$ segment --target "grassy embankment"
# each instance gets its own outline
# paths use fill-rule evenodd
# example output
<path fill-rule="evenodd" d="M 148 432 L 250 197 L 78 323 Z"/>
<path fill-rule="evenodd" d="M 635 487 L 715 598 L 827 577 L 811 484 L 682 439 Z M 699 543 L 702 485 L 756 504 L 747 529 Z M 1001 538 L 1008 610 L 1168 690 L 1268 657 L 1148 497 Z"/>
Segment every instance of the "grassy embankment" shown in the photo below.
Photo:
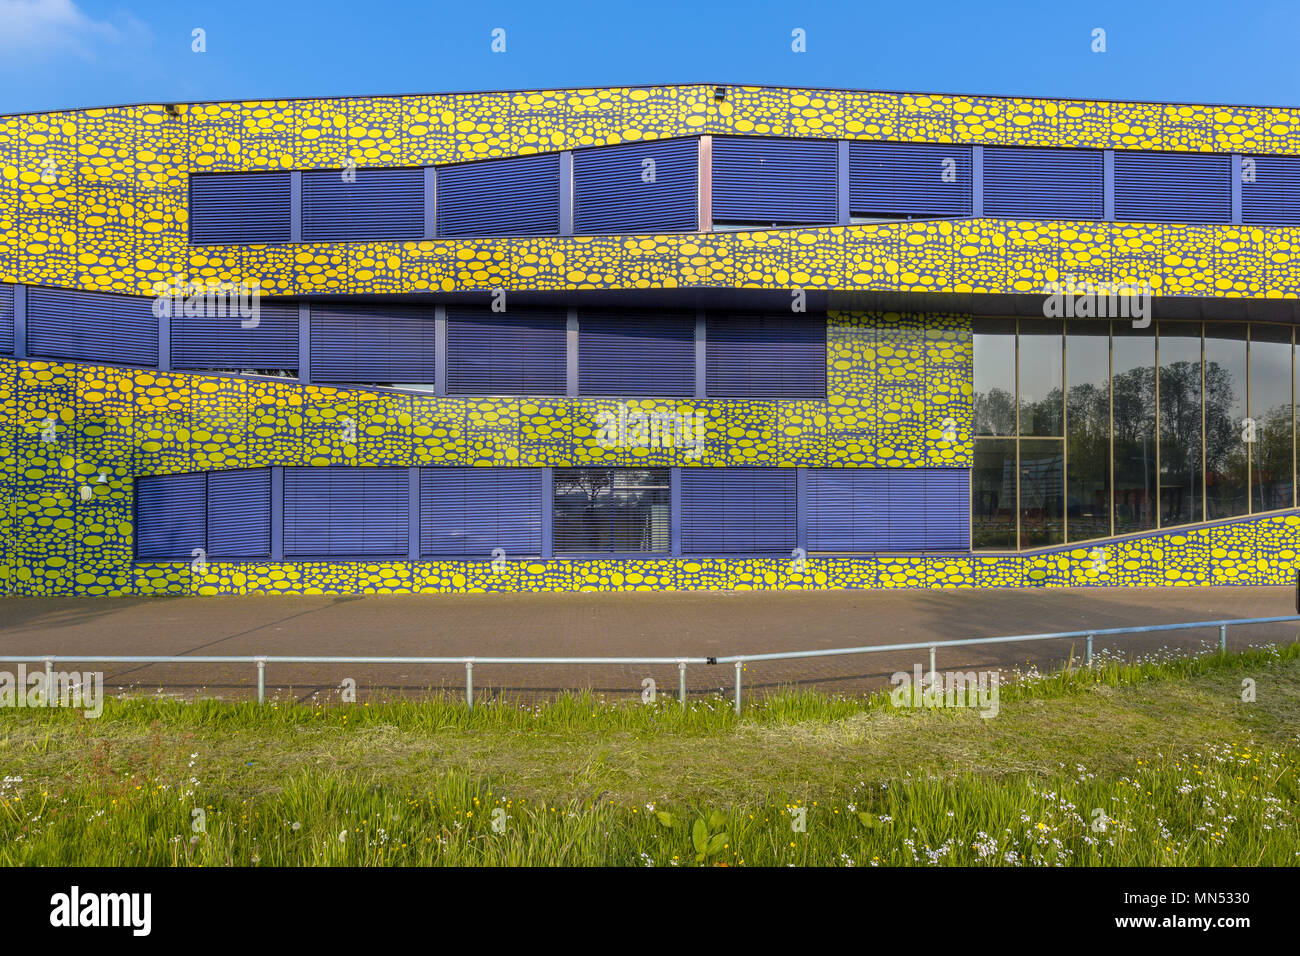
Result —
<path fill-rule="evenodd" d="M 475 707 L 439 700 L 341 706 L 110 699 L 97 721 L 68 710 L 0 710 L 0 863 L 8 865 L 388 865 L 392 864 L 727 865 L 1052 865 L 1294 865 L 1300 861 L 1300 645 L 1130 665 L 1116 660 L 1029 678 L 1001 689 L 998 716 L 987 720 L 971 709 L 901 710 L 881 696 L 859 699 L 790 692 L 752 703 L 738 719 L 726 699 L 610 705 L 575 695 L 533 708 L 502 703 Z M 1241 700 L 1245 678 L 1255 681 L 1256 701 Z"/>

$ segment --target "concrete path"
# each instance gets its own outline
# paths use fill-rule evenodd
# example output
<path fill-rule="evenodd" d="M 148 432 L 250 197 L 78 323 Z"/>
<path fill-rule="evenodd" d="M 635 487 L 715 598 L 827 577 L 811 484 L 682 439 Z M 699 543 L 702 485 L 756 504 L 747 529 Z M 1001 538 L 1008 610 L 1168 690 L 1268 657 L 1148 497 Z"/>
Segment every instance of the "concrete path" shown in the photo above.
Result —
<path fill-rule="evenodd" d="M 171 598 L 0 598 L 0 668 L 14 670 L 4 654 L 315 655 L 704 656 L 937 640 L 1295 613 L 1294 591 L 1287 587 L 1218 587 L 1214 588 L 914 590 L 781 592 L 595 593 L 469 595 L 185 597 Z M 533 699 L 567 688 L 588 688 L 614 699 L 640 695 L 644 677 L 655 679 L 659 693 L 677 693 L 676 666 L 475 666 L 475 690 Z M 354 678 L 363 696 L 421 692 L 436 687 L 463 693 L 464 671 L 460 666 L 358 665 L 277 665 L 267 669 L 268 690 L 297 699 L 334 697 L 343 678 Z M 852 694 L 887 686 L 890 673 L 926 663 L 926 653 L 892 653 L 751 664 L 745 674 L 746 687 L 762 692 L 793 684 Z M 256 672 L 252 665 L 105 665 L 105 688 L 241 698 L 254 692 Z M 938 670 L 1058 666 L 1072 650 L 1082 655 L 1081 639 L 939 650 Z M 1164 647 L 1190 650 L 1218 641 L 1216 632 L 1190 631 L 1096 641 L 1096 648 L 1145 653 Z M 1292 624 L 1229 628 L 1229 648 L 1300 638 L 1300 627 Z M 688 669 L 688 691 L 698 695 L 732 687 L 732 668 L 698 666 Z"/>

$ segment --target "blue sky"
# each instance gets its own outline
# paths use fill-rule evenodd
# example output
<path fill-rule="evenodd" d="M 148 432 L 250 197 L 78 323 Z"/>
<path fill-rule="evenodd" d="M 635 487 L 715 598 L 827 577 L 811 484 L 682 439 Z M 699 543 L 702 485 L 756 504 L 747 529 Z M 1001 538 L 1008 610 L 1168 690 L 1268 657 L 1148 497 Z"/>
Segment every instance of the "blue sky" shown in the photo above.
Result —
<path fill-rule="evenodd" d="M 414 2 L 363 0 L 179 2 L 175 0 L 0 0 L 0 113 L 129 103 L 716 81 L 732 83 L 1220 103 L 1300 105 L 1300 78 L 1293 45 L 1300 32 L 1300 5 L 1293 0 L 1234 2 L 1123 0 L 1003 2 L 828 0 L 610 0 Z M 806 31 L 807 53 L 791 52 L 791 31 Z M 506 53 L 491 52 L 491 31 L 505 29 Z M 1091 52 L 1093 29 L 1106 30 L 1106 53 Z M 206 31 L 206 53 L 191 52 L 193 29 Z"/>

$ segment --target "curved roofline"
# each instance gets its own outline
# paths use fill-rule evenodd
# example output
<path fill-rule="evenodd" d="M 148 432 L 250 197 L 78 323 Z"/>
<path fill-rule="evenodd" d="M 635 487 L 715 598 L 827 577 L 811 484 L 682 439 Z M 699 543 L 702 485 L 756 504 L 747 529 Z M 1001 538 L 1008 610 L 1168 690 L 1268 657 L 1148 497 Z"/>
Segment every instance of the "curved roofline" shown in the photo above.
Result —
<path fill-rule="evenodd" d="M 874 93 L 897 96 L 947 97 L 1004 100 L 1033 100 L 1061 102 L 1109 103 L 1179 107 L 1184 106 L 1220 109 L 1300 109 L 1300 105 L 1224 103 L 1081 97 L 1077 96 L 1049 96 L 1034 94 L 1006 94 L 874 89 L 820 86 L 798 86 L 740 83 L 713 80 L 698 82 L 680 82 L 656 84 L 636 83 L 613 86 L 542 86 L 506 89 L 450 90 L 423 92 L 378 93 L 278 97 L 268 96 L 244 99 L 161 100 L 27 111 L 0 114 L 5 117 L 24 116 L 170 105 L 199 105 L 233 103 L 294 102 L 328 100 L 351 100 L 431 96 L 445 96 L 643 89 L 652 90 L 692 87 L 719 87 L 808 92 L 845 93 Z"/>

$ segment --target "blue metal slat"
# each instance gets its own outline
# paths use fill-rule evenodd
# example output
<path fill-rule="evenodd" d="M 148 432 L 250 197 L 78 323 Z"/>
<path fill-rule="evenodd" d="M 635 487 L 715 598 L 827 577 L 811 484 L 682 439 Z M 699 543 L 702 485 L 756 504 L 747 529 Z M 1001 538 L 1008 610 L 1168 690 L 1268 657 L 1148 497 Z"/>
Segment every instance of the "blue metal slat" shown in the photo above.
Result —
<path fill-rule="evenodd" d="M 564 395 L 566 381 L 566 338 L 567 314 L 564 310 L 518 309 L 497 313 L 485 308 L 447 307 L 447 391 L 449 395 L 537 394 Z"/>
<path fill-rule="evenodd" d="M 809 551 L 966 551 L 969 547 L 969 469 L 951 468 L 896 469 L 866 468 L 858 469 L 811 469 L 809 476 Z"/>
<path fill-rule="evenodd" d="M 966 551 L 970 549 L 970 470 L 959 468 L 935 468 L 924 470 L 926 509 L 925 521 L 926 533 L 926 549 L 931 550 Z"/>
<path fill-rule="evenodd" d="M 172 475 L 142 476 L 135 481 L 135 540 L 137 560 L 191 560 L 194 549 L 207 549 L 206 496 L 206 476 L 203 472 Z"/>
<path fill-rule="evenodd" d="M 365 168 L 351 171 L 356 179 L 346 183 L 340 170 L 304 171 L 302 183 L 302 237 L 304 241 L 398 240 L 422 238 L 424 229 L 424 170 L 420 168 Z"/>
<path fill-rule="evenodd" d="M 838 194 L 837 175 L 837 143 L 829 140 L 797 140 L 754 137 L 714 137 L 712 147 L 712 219 L 714 223 L 797 224 L 835 223 L 837 219 Z"/>
<path fill-rule="evenodd" d="M 1103 154 L 1100 150 L 1015 147 L 984 147 L 983 215 L 1004 218 L 1101 220 L 1104 216 Z"/>
<path fill-rule="evenodd" d="M 575 202 L 575 232 L 579 234 L 601 234 L 693 231 L 698 228 L 698 139 L 676 139 L 576 150 L 573 155 Z"/>
<path fill-rule="evenodd" d="M 310 468 L 286 468 L 284 474 L 284 550 L 286 558 L 305 557 L 382 557 L 405 558 L 408 553 L 408 472 L 404 468 L 327 466 Z"/>
<path fill-rule="evenodd" d="M 823 315 L 712 313 L 707 315 L 706 380 L 707 395 L 711 398 L 821 398 L 826 395 L 826 321 Z"/>
<path fill-rule="evenodd" d="M 969 146 L 939 144 L 883 142 L 853 142 L 850 146 L 850 207 L 853 215 L 868 218 L 925 218 L 969 216 L 972 212 L 972 154 Z"/>
<path fill-rule="evenodd" d="M 189 234 L 191 244 L 255 244 L 288 242 L 292 239 L 291 172 L 192 174 L 189 183 Z"/>
<path fill-rule="evenodd" d="M 1266 225 L 1300 225 L 1300 157 L 1255 155 L 1246 158 L 1254 163 L 1252 178 L 1241 183 L 1243 223 Z"/>
<path fill-rule="evenodd" d="M 170 320 L 170 352 L 172 369 L 184 369 L 236 371 L 249 370 L 294 370 L 299 366 L 299 318 L 297 306 L 268 306 L 260 304 L 256 327 L 244 329 L 241 316 L 193 316 L 173 315 Z"/>
<path fill-rule="evenodd" d="M 1115 152 L 1115 215 L 1117 220 L 1149 222 L 1208 222 L 1227 223 L 1231 221 L 1231 156 L 1224 154 L 1210 155 L 1119 150 Z"/>
<path fill-rule="evenodd" d="M 64 289 L 30 288 L 27 297 L 27 354 L 34 357 L 156 367 L 158 362 L 159 322 L 152 310 L 152 298 L 86 292 Z"/>
<path fill-rule="evenodd" d="M 310 375 L 313 382 L 388 384 L 434 384 L 436 370 L 436 325 L 433 307 L 379 306 L 349 306 L 314 303 L 310 311 Z"/>
<path fill-rule="evenodd" d="M 439 167 L 436 180 L 437 200 L 437 234 L 442 237 L 557 235 L 560 227 L 560 179 L 558 154 L 548 154 L 482 161 Z"/>
<path fill-rule="evenodd" d="M 797 545 L 796 476 L 794 469 L 736 467 L 732 468 L 684 468 L 681 474 L 682 548 L 683 554 L 789 554 Z"/>
<path fill-rule="evenodd" d="M 579 311 L 578 318 L 579 337 L 578 358 L 579 393 L 585 395 L 689 397 L 695 392 L 695 312 L 593 311 Z"/>
<path fill-rule="evenodd" d="M 267 558 L 271 554 L 271 484 L 269 468 L 213 472 L 208 475 L 207 506 L 208 555 L 217 558 Z"/>
<path fill-rule="evenodd" d="M 495 549 L 501 548 L 507 557 L 540 555 L 542 546 L 542 477 L 540 468 L 517 468 L 444 467 L 420 469 L 420 526 L 421 554 L 425 556 L 454 556 L 491 558 Z"/>
<path fill-rule="evenodd" d="M 14 295 L 14 286 L 7 284 L 0 284 L 0 354 L 13 355 L 15 338 L 14 333 L 15 326 Z"/>

